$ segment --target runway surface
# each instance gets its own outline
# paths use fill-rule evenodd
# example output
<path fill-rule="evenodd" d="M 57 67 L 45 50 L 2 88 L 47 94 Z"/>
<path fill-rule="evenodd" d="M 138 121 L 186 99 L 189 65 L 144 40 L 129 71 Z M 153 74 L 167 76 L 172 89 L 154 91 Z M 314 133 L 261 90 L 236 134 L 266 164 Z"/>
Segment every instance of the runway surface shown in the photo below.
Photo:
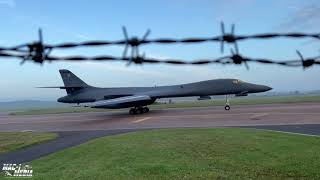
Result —
<path fill-rule="evenodd" d="M 146 114 L 133 116 L 129 115 L 127 111 L 107 112 L 60 114 L 29 116 L 11 116 L 4 113 L 0 114 L 0 131 L 49 131 L 58 133 L 59 137 L 52 141 L 5 154 L 0 155 L 0 166 L 4 163 L 18 163 L 27 162 L 49 154 L 72 146 L 78 145 L 98 137 L 151 129 L 166 128 L 199 127 L 240 127 L 261 129 L 308 135 L 313 135 L 320 136 L 320 103 L 301 103 L 299 104 L 281 104 L 249 106 L 232 106 L 232 110 L 226 111 L 221 107 L 192 108 L 184 109 L 176 109 L 154 110 Z"/>
<path fill-rule="evenodd" d="M 281 104 L 259 105 L 232 106 L 230 111 L 225 111 L 221 106 L 200 108 L 176 109 L 152 110 L 148 113 L 140 115 L 129 115 L 127 110 L 112 112 L 73 113 L 65 114 L 38 115 L 34 116 L 20 116 L 0 115 L 0 131 L 59 131 L 77 131 L 100 130 L 129 129 L 162 128 L 187 127 L 210 127 L 233 126 L 247 126 L 270 125 L 306 124 L 320 124 L 320 103 L 301 103 L 299 104 Z"/>

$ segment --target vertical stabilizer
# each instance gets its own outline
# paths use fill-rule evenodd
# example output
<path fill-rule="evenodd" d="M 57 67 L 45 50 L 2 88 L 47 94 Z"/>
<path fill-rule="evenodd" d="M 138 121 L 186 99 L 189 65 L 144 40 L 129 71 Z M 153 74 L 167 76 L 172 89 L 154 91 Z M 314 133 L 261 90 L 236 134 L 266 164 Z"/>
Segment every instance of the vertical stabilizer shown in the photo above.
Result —
<path fill-rule="evenodd" d="M 70 71 L 68 70 L 62 69 L 58 71 L 60 72 L 60 73 L 65 86 L 65 88 L 67 92 L 67 94 L 71 94 L 75 91 L 83 88 L 90 87 L 89 85 L 88 85 L 83 81 L 75 75 Z"/>

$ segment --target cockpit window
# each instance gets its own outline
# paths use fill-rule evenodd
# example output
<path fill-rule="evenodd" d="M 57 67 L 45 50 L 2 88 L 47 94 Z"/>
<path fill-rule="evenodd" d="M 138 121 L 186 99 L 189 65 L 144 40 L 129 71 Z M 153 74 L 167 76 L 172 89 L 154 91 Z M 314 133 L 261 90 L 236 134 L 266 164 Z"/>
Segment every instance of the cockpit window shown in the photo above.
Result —
<path fill-rule="evenodd" d="M 233 80 L 232 83 L 235 84 L 239 84 L 243 82 L 244 81 L 238 80 Z"/>
<path fill-rule="evenodd" d="M 233 84 L 238 84 L 239 82 L 239 80 L 233 80 Z"/>

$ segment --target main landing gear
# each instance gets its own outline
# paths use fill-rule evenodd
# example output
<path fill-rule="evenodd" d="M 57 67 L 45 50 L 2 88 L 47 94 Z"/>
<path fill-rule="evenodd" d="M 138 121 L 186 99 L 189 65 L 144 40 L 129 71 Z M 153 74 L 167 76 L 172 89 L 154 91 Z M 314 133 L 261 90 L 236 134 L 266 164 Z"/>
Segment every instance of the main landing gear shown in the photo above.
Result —
<path fill-rule="evenodd" d="M 226 95 L 226 100 L 225 104 L 226 102 L 225 109 L 226 110 L 228 110 L 226 111 L 230 110 L 230 105 L 228 97 L 228 95 Z"/>
<path fill-rule="evenodd" d="M 149 108 L 147 107 L 133 107 L 135 108 L 130 108 L 129 113 L 130 114 L 132 115 L 137 114 L 141 114 L 149 112 Z"/>

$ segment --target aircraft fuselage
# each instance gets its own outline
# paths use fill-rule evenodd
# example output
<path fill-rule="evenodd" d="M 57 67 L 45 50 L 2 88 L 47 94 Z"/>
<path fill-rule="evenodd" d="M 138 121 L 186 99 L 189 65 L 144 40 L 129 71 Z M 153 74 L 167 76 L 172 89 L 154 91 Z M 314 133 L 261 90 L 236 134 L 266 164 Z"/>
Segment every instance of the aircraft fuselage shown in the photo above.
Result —
<path fill-rule="evenodd" d="M 220 95 L 239 94 L 239 95 L 244 94 L 264 92 L 272 89 L 268 86 L 248 83 L 235 79 L 217 79 L 215 80 L 211 80 L 192 83 L 178 85 L 166 86 L 144 87 L 129 87 L 109 88 L 105 88 L 89 87 L 83 88 L 71 94 L 58 99 L 58 102 L 69 103 L 83 103 L 92 102 L 117 98 L 122 97 L 136 95 L 140 95 L 149 96 L 153 99 L 145 102 L 142 101 L 138 104 L 144 106 L 153 103 L 156 99 L 163 98 L 177 97 L 200 96 Z M 137 104 L 127 104 L 117 108 L 126 108 L 123 106 L 132 107 Z"/>

